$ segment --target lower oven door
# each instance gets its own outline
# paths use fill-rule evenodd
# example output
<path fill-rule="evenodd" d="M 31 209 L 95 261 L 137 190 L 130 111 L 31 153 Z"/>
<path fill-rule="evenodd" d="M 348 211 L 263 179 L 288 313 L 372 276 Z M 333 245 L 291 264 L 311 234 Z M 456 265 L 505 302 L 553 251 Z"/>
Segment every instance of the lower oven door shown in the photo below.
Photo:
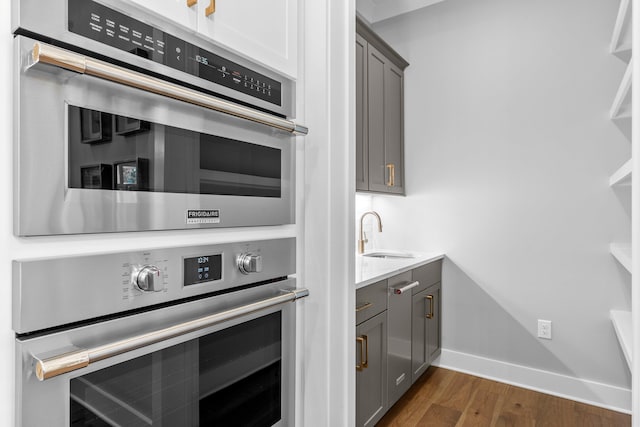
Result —
<path fill-rule="evenodd" d="M 40 63 L 29 65 L 36 41 L 18 35 L 14 41 L 17 58 L 15 108 L 16 119 L 14 233 L 21 236 L 199 228 L 279 225 L 294 223 L 295 137 L 289 132 L 141 89 Z"/>
<path fill-rule="evenodd" d="M 302 290 L 283 291 L 281 282 L 275 285 L 201 300 L 28 339 L 17 339 L 17 424 L 21 426 L 249 426 L 293 426 L 294 401 L 295 303 L 281 301 L 289 294 L 299 297 L 307 294 Z M 78 348 L 87 349 L 92 359 L 87 366 L 64 373 L 70 366 L 48 374 L 49 378 L 42 380 L 37 379 L 43 366 Z M 146 338 L 162 332 L 169 338 L 136 349 Z M 209 326 L 181 334 L 203 320 L 210 321 Z"/>

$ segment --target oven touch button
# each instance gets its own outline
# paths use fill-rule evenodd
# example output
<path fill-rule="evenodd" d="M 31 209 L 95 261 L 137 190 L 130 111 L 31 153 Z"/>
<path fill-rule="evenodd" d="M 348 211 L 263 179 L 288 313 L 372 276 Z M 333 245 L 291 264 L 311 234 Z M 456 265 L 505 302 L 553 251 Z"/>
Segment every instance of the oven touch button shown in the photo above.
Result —
<path fill-rule="evenodd" d="M 245 253 L 237 256 L 237 266 L 241 273 L 246 274 L 260 272 L 262 271 L 262 260 L 261 256 L 249 253 Z"/>
<path fill-rule="evenodd" d="M 144 292 L 157 292 L 163 290 L 162 272 L 157 266 L 151 265 L 147 265 L 140 268 L 134 276 L 133 284 L 140 290 Z"/>

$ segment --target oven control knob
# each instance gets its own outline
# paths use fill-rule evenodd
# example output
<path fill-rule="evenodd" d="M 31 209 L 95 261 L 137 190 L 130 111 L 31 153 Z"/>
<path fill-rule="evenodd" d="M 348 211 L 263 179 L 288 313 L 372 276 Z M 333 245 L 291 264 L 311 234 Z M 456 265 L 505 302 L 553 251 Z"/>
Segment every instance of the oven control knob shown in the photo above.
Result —
<path fill-rule="evenodd" d="M 256 255 L 249 253 L 245 253 L 237 256 L 237 266 L 241 273 L 246 274 L 260 272 L 262 271 L 262 258 L 260 255 Z"/>
<path fill-rule="evenodd" d="M 140 290 L 144 292 L 157 292 L 162 290 L 163 283 L 162 282 L 162 275 L 161 271 L 158 267 L 151 265 L 147 265 L 140 268 L 137 273 L 134 277 L 134 285 Z"/>

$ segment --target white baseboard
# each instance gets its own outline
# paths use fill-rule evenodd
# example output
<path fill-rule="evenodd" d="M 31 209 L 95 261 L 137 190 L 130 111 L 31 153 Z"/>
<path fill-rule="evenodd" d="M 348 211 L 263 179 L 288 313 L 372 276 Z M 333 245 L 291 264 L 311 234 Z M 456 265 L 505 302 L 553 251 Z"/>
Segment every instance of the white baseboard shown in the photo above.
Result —
<path fill-rule="evenodd" d="M 630 414 L 632 398 L 630 389 L 623 388 L 551 372 L 455 351 L 443 349 L 441 355 L 433 364 L 440 367 L 473 375 L 552 395 L 624 413 Z"/>

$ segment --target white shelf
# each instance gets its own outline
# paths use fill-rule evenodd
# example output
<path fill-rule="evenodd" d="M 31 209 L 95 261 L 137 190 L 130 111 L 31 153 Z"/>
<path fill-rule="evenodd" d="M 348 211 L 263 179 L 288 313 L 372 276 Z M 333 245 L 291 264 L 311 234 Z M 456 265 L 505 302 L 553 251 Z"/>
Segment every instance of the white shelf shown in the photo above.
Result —
<path fill-rule="evenodd" d="M 617 17 L 613 32 L 610 48 L 610 52 L 613 54 L 619 54 L 632 51 L 632 21 L 631 0 L 621 0 Z"/>
<path fill-rule="evenodd" d="M 633 333 L 632 317 L 631 312 L 624 311 L 612 310 L 610 313 L 610 317 L 612 322 L 619 342 L 629 367 L 631 370 L 632 362 L 632 355 Z"/>
<path fill-rule="evenodd" d="M 610 186 L 616 186 L 629 185 L 631 184 L 632 166 L 632 160 L 630 159 L 622 166 L 610 177 L 609 182 Z"/>
<path fill-rule="evenodd" d="M 633 60 L 631 59 L 628 65 L 613 102 L 610 112 L 611 119 L 626 118 L 631 117 L 631 90 L 632 82 Z"/>
<path fill-rule="evenodd" d="M 631 245 L 627 244 L 613 244 L 613 242 L 610 246 L 610 252 L 622 266 L 630 272 L 632 268 L 631 255 Z"/>

